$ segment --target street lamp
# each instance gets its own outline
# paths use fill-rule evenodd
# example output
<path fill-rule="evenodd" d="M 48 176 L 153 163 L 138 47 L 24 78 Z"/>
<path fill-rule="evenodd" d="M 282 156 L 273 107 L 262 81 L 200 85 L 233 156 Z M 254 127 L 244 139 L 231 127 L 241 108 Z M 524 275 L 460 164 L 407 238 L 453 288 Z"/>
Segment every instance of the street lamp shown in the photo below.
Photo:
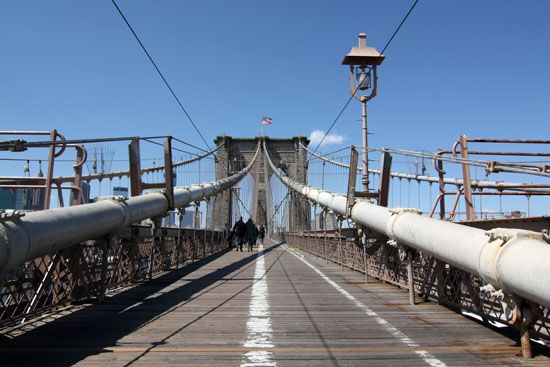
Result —
<path fill-rule="evenodd" d="M 368 171 L 368 153 L 367 149 L 368 145 L 367 114 L 366 106 L 368 101 L 376 96 L 377 92 L 377 66 L 381 64 L 385 57 L 378 52 L 375 48 L 366 46 L 366 34 L 361 32 L 358 36 L 358 47 L 353 47 L 349 53 L 343 58 L 342 65 L 350 65 L 350 93 L 362 103 L 362 122 L 363 144 L 363 153 L 362 158 L 363 162 L 362 169 L 363 173 L 362 178 L 363 191 L 367 192 L 369 184 Z M 359 95 L 358 91 L 366 91 L 372 89 L 369 95 Z"/>

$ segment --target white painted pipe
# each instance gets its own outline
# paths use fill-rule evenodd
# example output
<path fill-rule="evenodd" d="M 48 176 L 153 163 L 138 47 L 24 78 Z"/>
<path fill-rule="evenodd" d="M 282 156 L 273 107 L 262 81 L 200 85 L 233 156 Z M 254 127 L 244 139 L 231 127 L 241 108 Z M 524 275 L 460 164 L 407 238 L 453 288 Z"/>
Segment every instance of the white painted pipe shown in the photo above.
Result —
<path fill-rule="evenodd" d="M 400 208 L 392 209 L 375 205 L 364 199 L 355 202 L 351 212 L 351 219 L 357 223 L 387 236 L 398 243 L 409 246 L 479 277 L 496 288 L 550 308 L 550 245 L 541 233 L 516 229 L 507 229 L 499 228 L 488 231 L 423 216 L 417 210 Z M 341 215 L 346 216 L 346 196 L 335 194 L 296 182 L 287 176 L 272 163 L 264 143 L 267 159 L 272 169 L 285 185 L 312 201 Z"/>
<path fill-rule="evenodd" d="M 109 197 L 93 203 L 28 213 L 21 218 L 0 220 L 0 276 L 24 263 L 37 257 L 47 255 L 85 241 L 116 233 L 128 225 L 149 218 L 164 216 L 168 210 L 168 200 L 162 192 L 153 192 L 147 194 L 122 200 L 115 197 Z M 186 187 L 179 187 L 174 190 L 175 207 L 180 208 L 212 196 L 224 190 L 228 189 L 243 178 L 250 170 L 260 151 L 259 146 L 251 162 L 239 173 L 217 181 Z"/>

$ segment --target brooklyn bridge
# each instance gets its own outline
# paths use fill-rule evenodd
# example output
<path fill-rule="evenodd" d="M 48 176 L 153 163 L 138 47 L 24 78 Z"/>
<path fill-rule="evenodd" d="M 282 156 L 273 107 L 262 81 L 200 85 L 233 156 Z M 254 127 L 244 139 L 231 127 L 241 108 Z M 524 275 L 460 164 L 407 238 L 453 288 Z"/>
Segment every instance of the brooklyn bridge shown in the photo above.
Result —
<path fill-rule="evenodd" d="M 29 88 L 22 99 L 18 82 L 26 85 L 21 70 L 33 74 L 33 68 L 13 63 L 19 79 L 0 91 L 0 100 L 9 101 L 0 110 L 5 130 L 0 131 L 0 298 L 0 366 L 181 366 L 540 366 L 550 364 L 550 222 L 548 213 L 550 140 L 544 139 L 544 122 L 532 127 L 524 115 L 536 120 L 537 112 L 524 107 L 520 120 L 503 106 L 502 121 L 514 120 L 514 131 L 503 122 L 493 124 L 428 122 L 465 111 L 450 111 L 442 97 L 418 88 L 416 93 L 430 106 L 421 112 L 404 98 L 394 96 L 390 107 L 371 103 L 390 96 L 379 96 L 387 51 L 419 1 L 413 1 L 379 52 L 364 33 L 345 33 L 352 42 L 338 58 L 345 70 L 345 102 L 326 130 L 318 130 L 318 119 L 334 96 L 322 94 L 318 76 L 309 80 L 332 52 L 330 35 L 302 53 L 306 41 L 280 28 L 276 37 L 258 23 L 254 31 L 231 31 L 257 21 L 246 4 L 227 31 L 235 37 L 239 56 L 220 40 L 216 24 L 229 22 L 223 3 L 209 10 L 205 26 L 202 7 L 165 2 L 157 6 L 127 2 L 124 7 L 110 0 L 107 13 L 94 5 L 90 17 L 109 13 L 98 35 L 116 56 L 121 39 L 128 41 L 128 49 L 141 52 L 139 59 L 176 111 L 177 123 L 169 112 L 144 125 L 152 107 L 166 102 L 148 95 L 124 110 L 125 95 L 116 88 L 136 80 L 113 60 L 121 75 L 108 74 L 114 90 L 93 84 L 105 59 L 65 67 L 62 76 L 73 66 L 86 78 L 90 118 L 76 113 L 74 93 L 59 98 L 65 81 L 61 76 L 37 99 Z M 186 46 L 206 53 L 183 57 L 170 45 L 175 58 L 163 57 L 162 42 L 152 43 L 132 26 L 156 16 L 162 10 L 166 20 L 152 22 L 148 31 L 188 37 Z M 423 53 L 411 50 L 418 73 L 425 76 L 419 88 L 431 83 L 462 91 L 462 99 L 484 86 L 446 85 L 448 70 L 436 68 Z M 46 49 L 58 41 L 81 51 L 61 52 L 60 57 L 91 55 L 69 40 L 88 20 L 53 26 L 65 30 L 43 46 L 24 44 L 30 49 Z M 181 99 L 174 71 L 193 58 L 207 66 L 189 78 L 193 94 Z M 318 5 L 323 18 L 311 28 L 335 33 L 345 22 L 329 23 L 340 16 L 338 5 Z M 291 49 L 297 59 L 313 54 L 310 64 L 295 73 L 296 79 L 270 75 L 287 66 Z M 185 32 L 171 28 L 172 17 L 187 5 L 198 18 L 186 20 L 201 30 Z M 321 16 L 296 3 L 299 20 L 290 11 L 281 13 L 291 30 Z M 219 88 L 222 92 L 201 106 L 212 123 L 200 123 L 187 108 L 205 97 L 193 97 Z M 269 113 L 251 122 L 248 111 L 284 103 L 290 104 L 283 119 Z M 342 119 L 356 119 L 358 125 L 349 136 L 335 134 L 334 126 Z M 320 112 L 305 116 L 294 94 L 299 89 Z M 262 85 L 248 90 L 237 120 L 231 107 L 251 81 Z M 391 94 L 407 89 L 410 80 L 402 76 L 383 92 Z M 507 68 L 508 80 L 522 84 L 531 72 L 527 66 L 515 75 Z M 60 19 L 37 3 L 36 20 Z M 493 70 L 467 66 L 464 72 L 479 79 Z M 513 103 L 543 102 L 518 90 Z M 127 86 L 130 99 L 153 89 Z M 189 41 L 211 36 L 218 40 L 207 47 Z M 63 112 L 42 111 L 41 98 Z M 97 111 L 114 117 L 96 125 Z M 453 56 L 462 62 L 484 54 L 476 54 Z M 31 125 L 30 111 L 46 117 Z M 233 55 L 246 67 L 232 70 Z M 293 88 L 303 76 L 310 88 Z M 407 121 L 399 125 L 389 121 L 398 114 Z M 14 52 L 28 52 L 15 44 L 5 45 Z M 449 98 L 453 104 L 469 109 L 462 100 Z M 120 114 L 131 114 L 135 121 L 120 119 Z M 98 47 L 90 36 L 86 47 Z M 425 31 L 437 42 L 432 27 Z M 34 104 L 17 105 L 28 97 Z M 399 63 L 387 65 L 397 73 Z M 6 19 L 17 30 L 16 20 Z M 356 107 L 353 117 L 345 114 Z"/>

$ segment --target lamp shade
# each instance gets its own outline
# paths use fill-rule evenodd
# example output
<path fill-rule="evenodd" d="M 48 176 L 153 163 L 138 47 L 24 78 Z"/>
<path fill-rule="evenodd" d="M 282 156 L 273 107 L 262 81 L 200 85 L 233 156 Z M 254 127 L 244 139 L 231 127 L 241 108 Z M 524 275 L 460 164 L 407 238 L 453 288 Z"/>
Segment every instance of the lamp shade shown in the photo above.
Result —
<path fill-rule="evenodd" d="M 342 65 L 361 65 L 365 66 L 372 65 L 380 65 L 383 61 L 385 57 L 378 52 L 375 48 L 366 46 L 366 33 L 360 33 L 358 37 L 359 39 L 359 43 L 358 47 L 353 47 L 349 53 L 345 56 L 342 62 Z"/>

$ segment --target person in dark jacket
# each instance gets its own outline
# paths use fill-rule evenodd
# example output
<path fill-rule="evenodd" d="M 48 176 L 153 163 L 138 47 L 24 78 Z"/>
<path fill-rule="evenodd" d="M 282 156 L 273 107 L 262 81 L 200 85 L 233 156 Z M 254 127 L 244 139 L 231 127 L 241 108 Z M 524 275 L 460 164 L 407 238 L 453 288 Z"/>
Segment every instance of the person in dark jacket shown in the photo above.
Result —
<path fill-rule="evenodd" d="M 237 251 L 242 251 L 243 242 L 246 230 L 246 226 L 241 216 L 240 218 L 235 224 L 233 228 L 234 235 L 236 243 L 235 242 L 236 250 Z"/>
<path fill-rule="evenodd" d="M 258 236 L 260 240 L 261 245 L 262 244 L 264 243 L 265 233 L 266 231 L 264 226 L 262 225 L 261 225 L 258 230 Z"/>
<path fill-rule="evenodd" d="M 258 235 L 258 231 L 257 228 L 252 219 L 249 218 L 247 222 L 246 221 L 245 240 L 247 241 L 248 247 L 248 252 L 253 251 L 253 247 L 256 241 Z"/>

